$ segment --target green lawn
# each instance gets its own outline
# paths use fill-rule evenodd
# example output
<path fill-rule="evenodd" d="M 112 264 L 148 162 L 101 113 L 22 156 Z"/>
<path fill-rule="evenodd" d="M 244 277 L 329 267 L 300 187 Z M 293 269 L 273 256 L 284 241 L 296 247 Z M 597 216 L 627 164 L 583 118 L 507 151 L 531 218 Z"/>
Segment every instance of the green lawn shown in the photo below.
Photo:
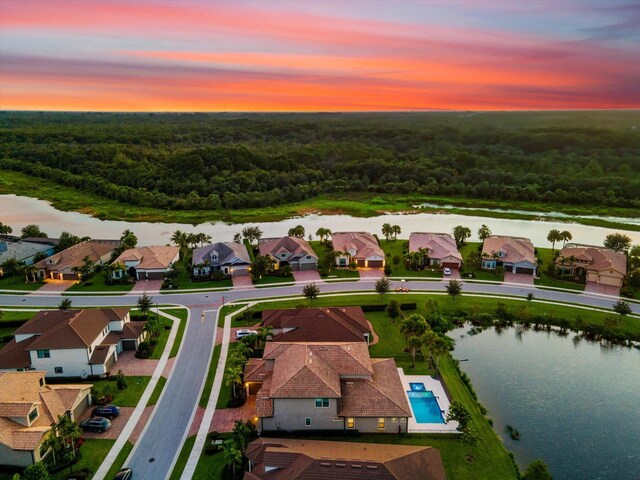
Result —
<path fill-rule="evenodd" d="M 534 284 L 538 286 L 542 286 L 560 288 L 572 290 L 576 290 L 576 293 L 584 291 L 585 285 L 583 284 L 555 279 L 544 276 L 543 278 L 534 278 Z"/>
<path fill-rule="evenodd" d="M 86 468 L 90 470 L 94 473 L 97 471 L 101 464 L 115 442 L 115 440 L 101 439 L 85 439 L 84 444 L 80 447 L 81 458 L 77 463 L 73 465 L 73 471 L 77 471 Z M 69 468 L 50 476 L 51 480 L 63 480 L 70 472 Z"/>
<path fill-rule="evenodd" d="M 227 405 L 232 396 L 232 391 L 231 387 L 226 385 L 224 381 L 223 382 L 221 388 L 216 406 L 216 409 L 223 409 L 227 408 Z M 235 342 L 229 344 L 229 349 L 225 366 L 225 372 L 228 365 L 229 358 L 232 353 L 232 351 L 236 349 L 239 343 Z M 235 388 L 242 388 L 241 386 L 239 387 L 238 386 Z"/>
<path fill-rule="evenodd" d="M 218 362 L 220 357 L 221 351 L 221 345 L 216 345 L 214 348 L 207 376 L 202 394 L 199 402 L 199 406 L 205 409 L 209 400 Z"/>
<path fill-rule="evenodd" d="M 127 389 L 122 390 L 118 390 L 115 380 L 109 380 L 105 379 L 82 382 L 92 384 L 97 393 L 96 398 L 108 394 L 113 395 L 113 403 L 119 406 L 135 407 L 148 384 L 150 380 L 151 376 L 126 376 Z"/>
<path fill-rule="evenodd" d="M 585 284 L 571 281 L 552 278 L 547 273 L 548 266 L 553 263 L 554 251 L 550 248 L 546 248 L 536 247 L 537 256 L 542 262 L 538 272 L 539 278 L 534 280 L 535 285 L 568 289 L 579 291 L 584 291 Z M 556 244 L 556 251 L 561 247 Z"/>
<path fill-rule="evenodd" d="M 206 455 L 203 450 L 198 461 L 192 480 L 224 480 L 223 473 L 225 466 L 224 455 L 221 451 L 213 455 Z"/>
<path fill-rule="evenodd" d="M 209 280 L 201 281 L 192 281 L 191 276 L 191 250 L 185 251 L 184 249 L 181 254 L 182 258 L 178 263 L 181 268 L 178 269 L 179 273 L 178 277 L 172 281 L 176 289 L 201 289 L 224 288 L 232 287 L 232 282 L 231 278 L 218 281 Z M 175 289 L 162 289 L 163 292 L 170 292 Z"/>
<path fill-rule="evenodd" d="M 173 321 L 165 317 L 160 316 L 161 327 L 159 336 L 155 339 L 156 343 L 154 346 L 150 359 L 160 359 L 165 347 L 171 330 L 165 327 L 172 327 Z"/>
<path fill-rule="evenodd" d="M 147 403 L 147 406 L 151 406 L 156 404 L 163 390 L 167 380 L 164 376 L 160 376 L 156 385 Z"/>
<path fill-rule="evenodd" d="M 178 308 L 174 309 L 167 309 L 161 310 L 169 314 L 177 317 L 181 319 L 175 339 L 170 352 L 169 357 L 170 358 L 176 357 L 180 348 L 186 327 L 188 315 L 188 310 L 183 308 Z"/>
<path fill-rule="evenodd" d="M 121 292 L 125 293 L 129 291 L 133 288 L 134 283 L 122 284 L 117 283 L 111 284 L 106 283 L 106 277 L 104 273 L 97 273 L 84 282 L 75 284 L 65 291 L 68 292 L 83 292 L 98 291 Z"/>
<path fill-rule="evenodd" d="M 116 474 L 124 465 L 124 463 L 133 448 L 133 444 L 127 441 L 122 448 L 112 466 L 109 470 L 105 478 L 108 479 L 112 479 Z"/>
<path fill-rule="evenodd" d="M 179 454 L 178 458 L 169 478 L 169 480 L 180 480 L 183 471 L 185 467 L 190 454 L 195 442 L 196 437 L 195 435 L 186 439 Z"/>
<path fill-rule="evenodd" d="M 408 240 L 380 240 L 380 245 L 387 256 L 387 263 L 391 266 L 392 270 L 391 277 L 423 277 L 442 278 L 442 272 L 438 270 L 424 269 L 426 270 L 411 270 L 407 268 L 403 258 L 405 247 L 408 249 Z M 393 264 L 393 258 L 397 256 L 400 260 L 397 266 Z"/>
<path fill-rule="evenodd" d="M 321 273 L 327 265 L 329 267 L 327 275 L 322 275 L 322 278 L 329 281 L 336 280 L 357 280 L 360 276 L 358 271 L 345 268 L 335 268 L 335 265 L 328 256 L 331 251 L 327 246 L 319 241 L 311 241 L 310 244 L 318 257 L 318 269 Z"/>
<path fill-rule="evenodd" d="M 267 286 L 271 286 L 273 284 L 280 284 L 291 285 L 294 283 L 294 279 L 292 275 L 284 277 L 268 275 L 263 275 L 259 280 L 252 282 L 259 288 Z"/>
<path fill-rule="evenodd" d="M 45 284 L 42 282 L 31 282 L 27 283 L 25 277 L 21 275 L 17 275 L 13 276 L 0 278 L 0 290 L 12 290 L 33 291 L 38 289 Z"/>
<path fill-rule="evenodd" d="M 476 270 L 471 269 L 468 265 L 467 258 L 471 251 L 476 250 L 483 244 L 480 242 L 469 242 L 466 244 L 461 246 L 459 250 L 463 258 L 464 266 L 463 264 L 462 278 L 466 278 L 465 274 L 473 271 L 477 280 L 500 282 L 504 282 L 504 275 L 494 273 L 493 271 L 480 269 Z"/>

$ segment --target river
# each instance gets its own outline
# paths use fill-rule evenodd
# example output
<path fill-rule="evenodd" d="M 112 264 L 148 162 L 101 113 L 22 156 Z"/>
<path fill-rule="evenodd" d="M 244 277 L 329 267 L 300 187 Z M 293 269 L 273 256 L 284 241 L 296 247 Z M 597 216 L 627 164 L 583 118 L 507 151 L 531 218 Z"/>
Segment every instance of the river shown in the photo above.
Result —
<path fill-rule="evenodd" d="M 500 434 L 509 450 L 513 451 L 518 464 L 522 467 L 535 458 L 542 458 L 549 466 L 554 479 L 609 480 L 639 479 L 640 473 L 640 351 L 621 347 L 607 348 L 595 343 L 572 341 L 574 336 L 560 337 L 554 333 L 527 331 L 520 336 L 514 328 L 498 332 L 494 328 L 470 337 L 465 328 L 450 332 L 456 342 L 454 357 L 468 360 L 459 364 L 471 378 L 479 400 L 488 410 L 496 431 Z M 505 432 L 506 425 L 511 425 L 520 432 L 520 441 L 513 441 Z"/>
<path fill-rule="evenodd" d="M 251 222 L 260 227 L 264 237 L 287 235 L 288 229 L 301 223 L 307 232 L 314 234 L 319 227 L 329 228 L 333 231 L 368 231 L 380 235 L 382 223 L 399 224 L 402 230 L 401 238 L 408 238 L 409 233 L 417 231 L 430 232 L 451 232 L 456 225 L 468 226 L 474 234 L 470 240 L 477 240 L 476 233 L 481 224 L 487 224 L 494 234 L 522 236 L 529 238 L 537 246 L 550 246 L 546 238 L 550 229 L 568 230 L 572 233 L 574 242 L 601 245 L 607 234 L 617 232 L 612 229 L 553 221 L 502 219 L 453 214 L 418 213 L 414 214 L 389 214 L 367 218 L 359 218 L 346 215 L 311 215 L 274 222 Z M 27 224 L 38 224 L 45 233 L 56 238 L 64 230 L 79 236 L 89 236 L 95 239 L 107 239 L 118 238 L 123 230 L 130 229 L 137 235 L 140 245 L 166 244 L 175 230 L 190 232 L 203 232 L 211 235 L 214 241 L 231 241 L 235 233 L 241 231 L 244 225 L 213 222 L 197 225 L 174 223 L 159 223 L 101 220 L 86 214 L 75 212 L 64 212 L 56 209 L 48 202 L 34 198 L 12 195 L 0 195 L 0 221 L 13 228 L 14 234 Z M 636 244 L 640 243 L 640 232 L 624 231 Z"/>

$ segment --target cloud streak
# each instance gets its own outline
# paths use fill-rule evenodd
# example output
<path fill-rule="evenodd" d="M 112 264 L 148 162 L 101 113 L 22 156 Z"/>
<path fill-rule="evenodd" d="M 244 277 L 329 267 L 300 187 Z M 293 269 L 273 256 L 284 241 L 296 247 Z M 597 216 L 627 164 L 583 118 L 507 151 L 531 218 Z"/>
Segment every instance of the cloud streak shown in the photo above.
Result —
<path fill-rule="evenodd" d="M 491 24 L 457 24 L 449 18 L 429 17 L 429 3 L 415 3 L 416 18 L 354 17 L 353 13 L 338 15 L 329 2 L 324 12 L 304 10 L 304 3 L 249 2 L 95 2 L 13 0 L 3 1 L 0 19 L 0 109 L 192 111 L 229 110 L 354 110 L 640 108 L 640 65 L 630 28 L 638 20 L 618 5 L 597 16 L 599 20 L 580 19 L 579 26 L 542 34 L 540 29 L 516 31 L 501 15 L 499 3 L 487 2 L 485 14 L 496 10 Z M 530 11 L 508 11 L 509 22 L 519 14 L 525 21 Z M 82 48 L 76 47 L 63 36 L 78 38 Z M 376 2 L 361 4 L 375 14 Z"/>

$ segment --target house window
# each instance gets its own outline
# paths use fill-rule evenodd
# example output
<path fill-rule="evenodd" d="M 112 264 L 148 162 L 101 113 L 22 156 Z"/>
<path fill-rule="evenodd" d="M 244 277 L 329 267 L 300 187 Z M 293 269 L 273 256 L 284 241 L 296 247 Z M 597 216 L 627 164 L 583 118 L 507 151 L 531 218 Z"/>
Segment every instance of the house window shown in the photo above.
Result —
<path fill-rule="evenodd" d="M 307 260 L 310 260 L 311 258 L 310 254 L 309 256 L 308 254 L 306 257 Z"/>
<path fill-rule="evenodd" d="M 345 258 L 340 258 L 339 261 L 339 265 L 342 266 L 347 266 L 347 259 Z"/>
<path fill-rule="evenodd" d="M 385 418 L 378 418 L 377 427 L 380 431 L 381 430 L 385 429 Z"/>
<path fill-rule="evenodd" d="M 38 416 L 38 411 L 37 407 L 30 412 L 28 417 L 29 419 L 29 423 L 32 423 Z"/>
<path fill-rule="evenodd" d="M 54 370 L 55 374 L 63 374 L 63 367 L 55 367 Z"/>
<path fill-rule="evenodd" d="M 50 358 L 50 350 L 48 349 L 44 349 L 42 350 L 37 350 L 37 357 L 40 358 Z"/>
<path fill-rule="evenodd" d="M 328 408 L 329 406 L 329 399 L 327 398 L 316 398 L 315 401 L 315 407 L 318 408 Z"/>
<path fill-rule="evenodd" d="M 305 426 L 311 426 L 311 417 L 305 417 Z"/>
<path fill-rule="evenodd" d="M 348 429 L 354 429 L 355 427 L 355 418 L 351 417 L 352 418 L 347 418 L 347 420 L 346 424 Z"/>

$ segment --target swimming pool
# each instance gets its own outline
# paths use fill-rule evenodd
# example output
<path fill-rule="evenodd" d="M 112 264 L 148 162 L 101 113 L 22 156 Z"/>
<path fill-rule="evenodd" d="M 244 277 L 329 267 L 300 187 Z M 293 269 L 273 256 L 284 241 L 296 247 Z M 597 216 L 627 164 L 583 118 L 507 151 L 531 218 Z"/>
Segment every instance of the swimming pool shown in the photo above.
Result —
<path fill-rule="evenodd" d="M 432 391 L 408 391 L 407 393 L 414 415 L 416 423 L 435 423 L 442 424 L 446 423 L 437 399 L 434 395 Z"/>
<path fill-rule="evenodd" d="M 426 390 L 424 383 L 419 382 L 410 382 L 409 385 L 411 389 L 411 391 L 416 392 L 425 392 Z"/>

